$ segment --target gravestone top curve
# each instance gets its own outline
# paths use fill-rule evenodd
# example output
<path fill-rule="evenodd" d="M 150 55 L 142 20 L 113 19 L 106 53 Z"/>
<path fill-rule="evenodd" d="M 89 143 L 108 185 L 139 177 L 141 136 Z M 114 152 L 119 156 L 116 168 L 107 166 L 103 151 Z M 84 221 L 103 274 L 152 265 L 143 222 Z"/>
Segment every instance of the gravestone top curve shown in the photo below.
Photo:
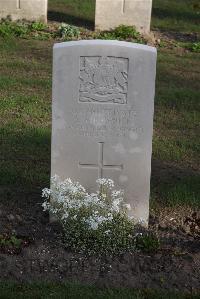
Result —
<path fill-rule="evenodd" d="M 157 54 L 157 51 L 155 47 L 150 46 L 142 44 L 129 42 L 124 41 L 112 40 L 101 40 L 95 39 L 97 40 L 86 40 L 74 41 L 58 43 L 54 44 L 54 49 L 65 48 L 65 47 L 82 46 L 87 45 L 91 46 L 95 45 L 99 46 L 104 45 L 111 46 L 115 46 L 129 48 L 136 49 L 153 52 L 153 53 Z"/>

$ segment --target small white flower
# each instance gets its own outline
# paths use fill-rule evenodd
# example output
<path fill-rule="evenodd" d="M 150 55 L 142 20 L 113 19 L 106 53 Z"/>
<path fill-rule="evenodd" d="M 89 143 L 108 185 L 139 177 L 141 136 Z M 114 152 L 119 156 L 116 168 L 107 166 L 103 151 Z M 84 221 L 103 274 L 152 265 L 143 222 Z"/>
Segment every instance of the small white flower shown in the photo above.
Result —
<path fill-rule="evenodd" d="M 69 216 L 68 212 L 66 212 L 62 215 L 61 220 L 66 220 Z"/>
<path fill-rule="evenodd" d="M 121 197 L 123 193 L 123 191 L 121 190 L 113 190 L 111 194 L 112 197 Z"/>
<path fill-rule="evenodd" d="M 135 236 L 137 237 L 138 236 L 142 236 L 144 234 L 140 233 L 136 233 Z"/>
<path fill-rule="evenodd" d="M 49 198 L 51 194 L 51 190 L 47 188 L 44 188 L 42 191 L 42 197 L 46 197 L 48 199 Z"/>
<path fill-rule="evenodd" d="M 91 229 L 96 230 L 98 229 L 98 224 L 99 226 L 98 222 L 97 222 L 91 217 L 89 217 L 85 222 L 88 224 Z"/>
<path fill-rule="evenodd" d="M 114 181 L 110 179 L 102 178 L 101 179 L 97 179 L 97 181 L 96 181 L 98 185 L 107 187 L 111 189 L 114 188 Z"/>
<path fill-rule="evenodd" d="M 129 211 L 131 210 L 131 205 L 129 204 L 125 204 L 123 205 L 125 208 L 126 209 Z"/>
<path fill-rule="evenodd" d="M 104 233 L 104 234 L 109 235 L 111 231 L 112 230 L 106 230 Z"/>
<path fill-rule="evenodd" d="M 43 210 L 46 211 L 49 209 L 49 205 L 46 201 L 42 203 Z"/>
<path fill-rule="evenodd" d="M 51 189 L 44 188 L 41 195 L 47 199 L 51 198 L 49 202 L 46 200 L 42 205 L 44 209 L 49 211 L 54 214 L 64 223 L 69 219 L 74 219 L 75 221 L 79 221 L 87 223 L 89 229 L 96 230 L 102 225 L 113 221 L 114 216 L 117 213 L 124 213 L 123 207 L 126 207 L 127 210 L 131 209 L 129 204 L 123 204 L 123 190 L 113 190 L 114 182 L 110 179 L 103 178 L 96 180 L 100 190 L 95 193 L 88 194 L 83 186 L 78 182 L 74 182 L 69 178 L 63 181 L 62 182 L 56 174 L 51 181 Z M 84 216 L 80 217 L 83 212 L 88 217 Z M 104 233 L 109 235 L 109 229 Z"/>

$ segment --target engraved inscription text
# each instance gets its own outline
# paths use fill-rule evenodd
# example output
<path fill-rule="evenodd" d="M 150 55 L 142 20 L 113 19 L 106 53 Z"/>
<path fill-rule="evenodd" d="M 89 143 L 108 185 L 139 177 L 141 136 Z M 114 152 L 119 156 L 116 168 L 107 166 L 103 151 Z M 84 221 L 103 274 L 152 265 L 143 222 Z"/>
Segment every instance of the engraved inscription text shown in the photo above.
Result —
<path fill-rule="evenodd" d="M 125 137 L 129 136 L 129 132 L 134 132 L 141 133 L 143 128 L 138 127 L 139 122 L 136 111 L 132 108 L 123 109 L 107 107 L 102 108 L 97 106 L 90 107 L 84 106 L 80 111 L 80 107 L 73 107 L 68 115 L 67 121 L 66 128 L 72 130 L 74 135 L 84 136 L 105 137 Z"/>

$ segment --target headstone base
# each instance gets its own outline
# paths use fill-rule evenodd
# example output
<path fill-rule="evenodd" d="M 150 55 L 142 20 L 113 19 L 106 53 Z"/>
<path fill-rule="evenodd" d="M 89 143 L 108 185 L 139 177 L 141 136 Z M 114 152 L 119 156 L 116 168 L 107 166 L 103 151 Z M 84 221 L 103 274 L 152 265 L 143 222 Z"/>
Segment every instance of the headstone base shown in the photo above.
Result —
<path fill-rule="evenodd" d="M 13 21 L 20 20 L 34 21 L 38 21 L 46 23 L 47 21 L 47 0 L 0 0 L 0 19 L 4 19 L 8 17 Z"/>
<path fill-rule="evenodd" d="M 96 0 L 95 26 L 95 30 L 109 30 L 114 28 L 122 24 L 129 26 L 135 26 L 138 31 L 142 33 L 149 33 L 150 29 L 151 16 L 152 4 L 152 0 Z"/>

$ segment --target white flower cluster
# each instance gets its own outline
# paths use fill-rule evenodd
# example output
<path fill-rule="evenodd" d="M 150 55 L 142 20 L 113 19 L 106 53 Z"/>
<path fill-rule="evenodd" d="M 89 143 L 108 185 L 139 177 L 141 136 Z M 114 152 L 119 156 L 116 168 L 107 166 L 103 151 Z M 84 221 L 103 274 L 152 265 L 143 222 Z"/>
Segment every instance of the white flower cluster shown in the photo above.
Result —
<path fill-rule="evenodd" d="M 64 224 L 68 221 L 76 221 L 83 222 L 87 225 L 89 229 L 96 230 L 104 223 L 112 222 L 114 216 L 118 213 L 124 213 L 131 208 L 130 205 L 124 204 L 123 199 L 123 191 L 121 190 L 118 191 L 114 190 L 114 182 L 110 179 L 98 179 L 97 182 L 99 189 L 96 193 L 87 193 L 84 187 L 77 182 L 73 182 L 69 178 L 63 181 L 62 182 L 57 175 L 51 178 L 51 189 L 46 188 L 42 190 L 42 195 L 45 199 L 42 205 L 45 211 L 49 211 L 57 216 L 60 221 Z"/>
<path fill-rule="evenodd" d="M 100 179 L 96 179 L 98 180 L 96 181 L 99 186 L 104 186 L 110 189 L 114 188 L 114 184 L 113 180 L 104 178 Z"/>

